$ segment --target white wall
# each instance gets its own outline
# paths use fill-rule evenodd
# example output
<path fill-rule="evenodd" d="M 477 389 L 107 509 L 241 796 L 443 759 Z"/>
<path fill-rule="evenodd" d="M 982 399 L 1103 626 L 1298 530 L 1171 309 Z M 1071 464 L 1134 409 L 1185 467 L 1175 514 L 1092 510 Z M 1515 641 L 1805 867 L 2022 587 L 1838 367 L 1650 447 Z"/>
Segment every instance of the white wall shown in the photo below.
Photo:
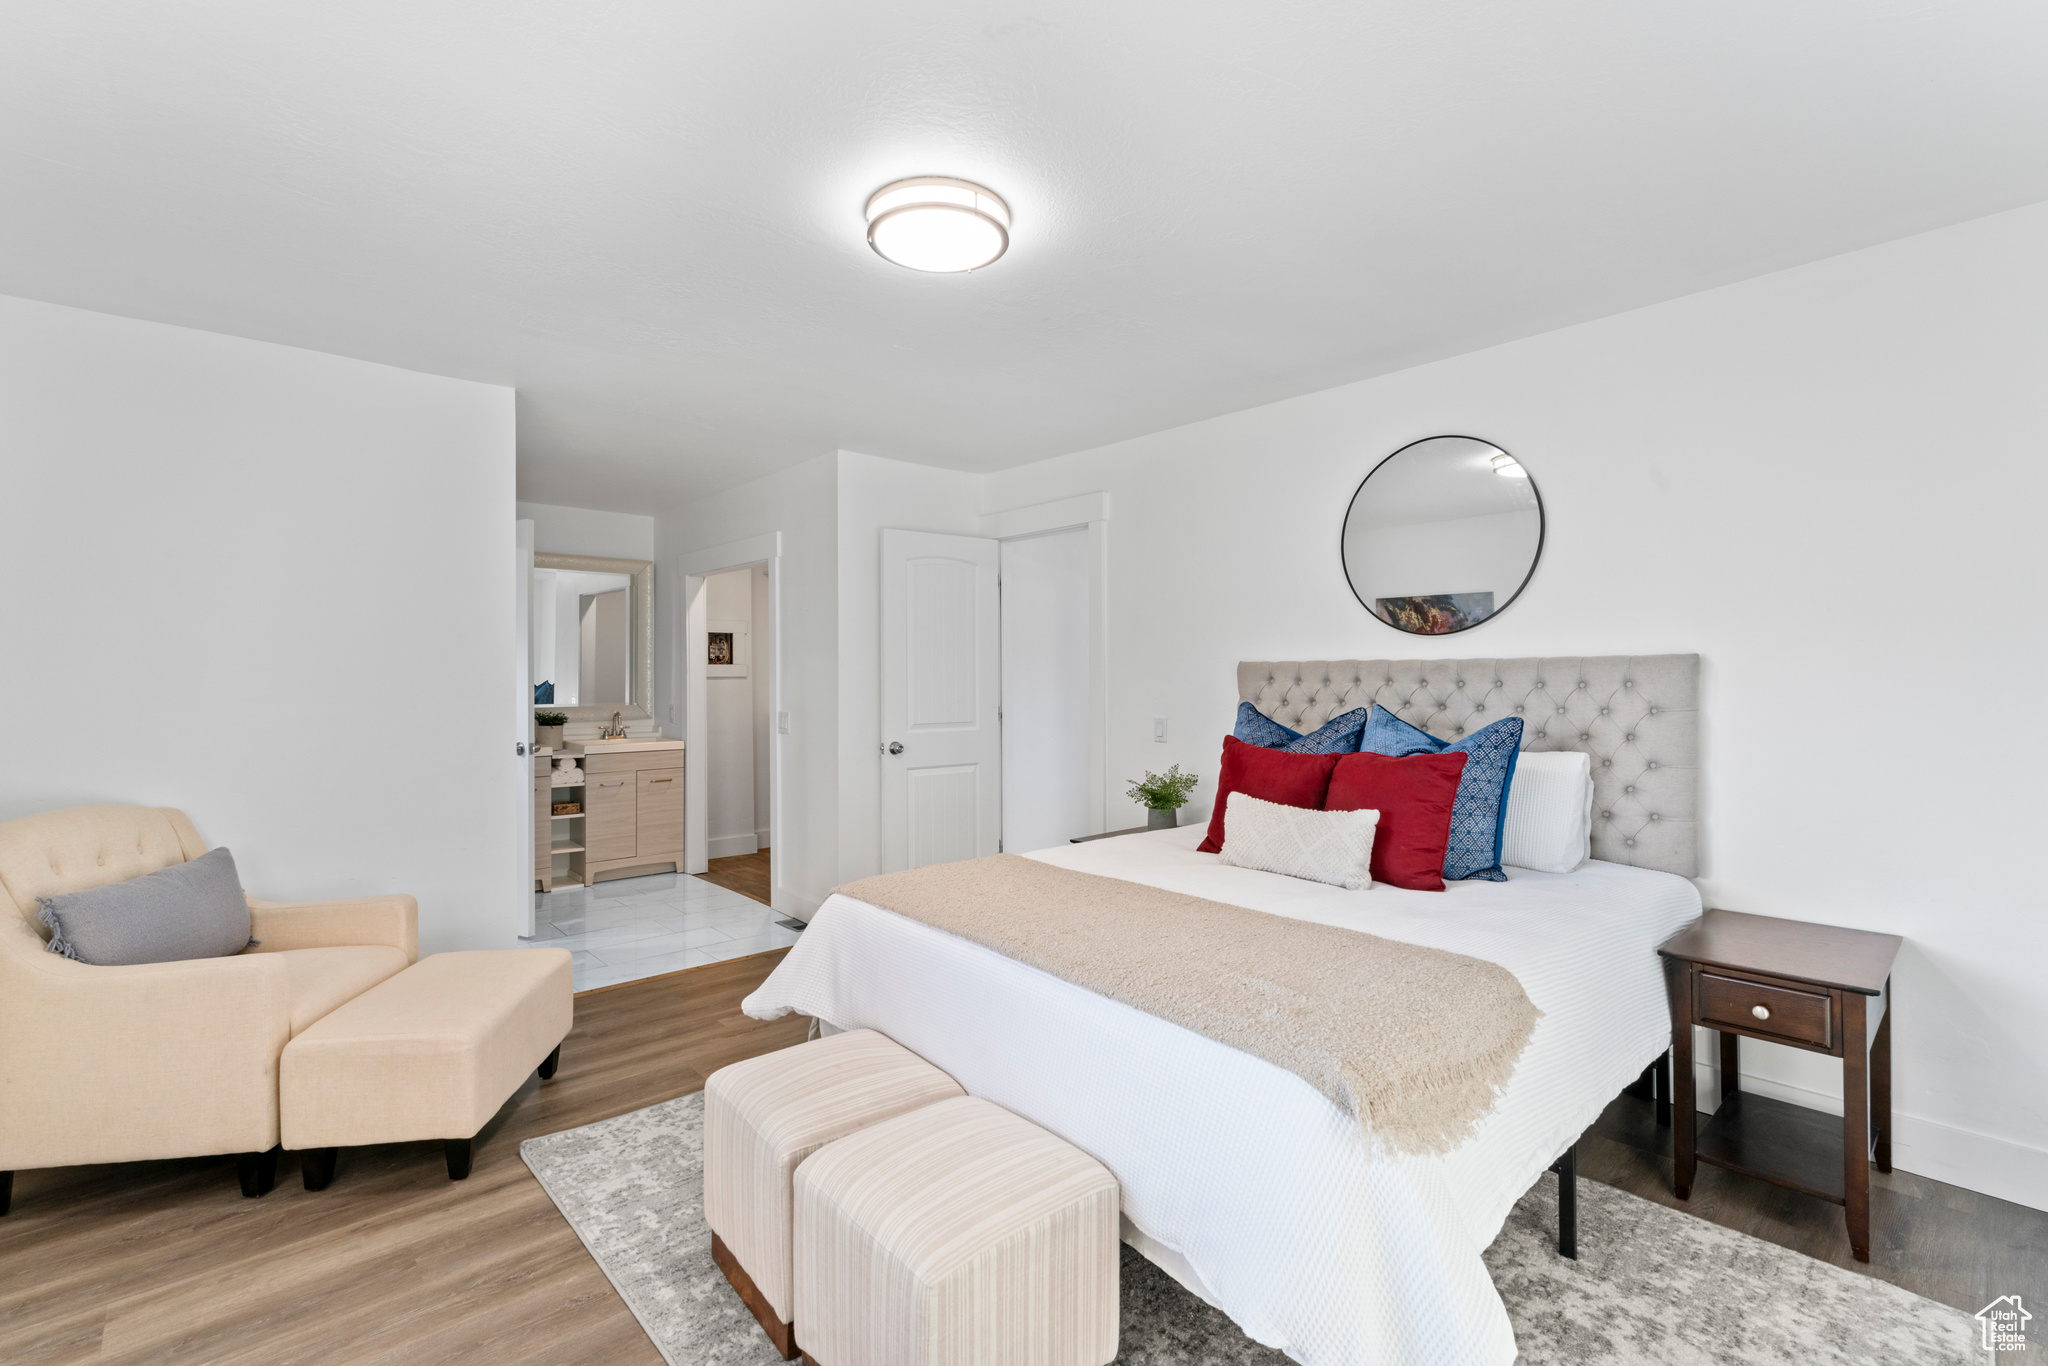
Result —
<path fill-rule="evenodd" d="M 247 890 L 263 898 L 302 899 L 403 891 L 419 897 L 422 950 L 513 945 L 530 876 L 513 855 L 521 778 L 511 746 L 526 728 L 514 705 L 514 393 L 302 350 L 4 297 L 0 301 L 0 638 L 7 641 L 8 744 L 0 747 L 0 819 L 93 802 L 183 807 L 209 843 L 232 847 Z M 383 683 L 396 675 L 432 707 L 427 725 Z"/>
<path fill-rule="evenodd" d="M 647 560 L 654 559 L 654 517 L 527 502 L 516 503 L 516 518 L 535 521 L 535 553 Z"/>
<path fill-rule="evenodd" d="M 1126 777 L 1176 761 L 1210 775 L 1233 710 L 1236 660 L 1700 651 L 1705 660 L 1705 893 L 1708 904 L 1903 934 L 1894 1022 L 1898 1166 L 2048 1208 L 2048 991 L 2048 897 L 2038 864 L 2048 734 L 2031 716 L 2048 657 L 2040 624 L 2042 524 L 2048 501 L 2048 206 L 2036 206 L 1381 378 L 987 477 L 985 508 L 1011 509 L 1106 487 L 1114 496 L 1109 787 L 1121 811 Z M 1450 641 L 1400 635 L 1368 615 L 1348 592 L 1336 553 L 1345 506 L 1366 469 L 1408 441 L 1447 430 L 1498 441 L 1534 473 L 1550 519 L 1543 559 L 1524 597 L 1500 617 Z M 1840 1073 L 1831 1060 L 1745 1041 L 1743 1063 L 1763 1089 L 1838 1107 Z M 1151 743 L 1152 716 L 1172 717 L 1170 744 Z"/>
<path fill-rule="evenodd" d="M 709 857 L 718 858 L 755 852 L 758 846 L 756 831 L 755 701 L 754 670 L 749 659 L 749 677 L 711 677 L 706 680 L 708 712 L 707 780 Z M 754 570 L 741 568 L 706 578 L 707 618 L 710 630 L 739 628 L 752 637 Z"/>
<path fill-rule="evenodd" d="M 783 739 L 785 791 L 780 794 L 776 839 L 788 847 L 772 856 L 776 908 L 808 917 L 839 882 L 838 693 L 838 456 L 832 453 L 659 515 L 656 520 L 656 575 L 674 580 L 681 555 L 765 534 L 781 532 L 781 657 L 773 662 L 792 729 Z M 656 717 L 670 735 L 683 735 L 682 690 L 676 647 L 680 626 L 672 597 L 656 612 Z"/>

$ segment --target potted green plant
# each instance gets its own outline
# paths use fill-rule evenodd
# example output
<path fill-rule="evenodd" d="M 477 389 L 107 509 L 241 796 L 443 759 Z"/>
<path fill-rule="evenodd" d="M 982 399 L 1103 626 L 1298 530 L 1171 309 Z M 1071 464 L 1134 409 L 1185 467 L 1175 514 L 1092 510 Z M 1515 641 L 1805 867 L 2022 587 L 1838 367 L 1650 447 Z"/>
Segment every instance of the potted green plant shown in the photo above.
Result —
<path fill-rule="evenodd" d="M 1185 804 L 1200 780 L 1198 775 L 1183 773 L 1175 764 L 1163 775 L 1147 771 L 1142 780 L 1135 781 L 1128 790 L 1128 796 L 1148 809 L 1148 830 L 1168 829 L 1176 827 L 1178 809 Z"/>
<path fill-rule="evenodd" d="M 535 745 L 540 748 L 559 749 L 563 742 L 563 729 L 568 719 L 565 713 L 558 711 L 538 711 L 534 714 L 535 736 Z"/>

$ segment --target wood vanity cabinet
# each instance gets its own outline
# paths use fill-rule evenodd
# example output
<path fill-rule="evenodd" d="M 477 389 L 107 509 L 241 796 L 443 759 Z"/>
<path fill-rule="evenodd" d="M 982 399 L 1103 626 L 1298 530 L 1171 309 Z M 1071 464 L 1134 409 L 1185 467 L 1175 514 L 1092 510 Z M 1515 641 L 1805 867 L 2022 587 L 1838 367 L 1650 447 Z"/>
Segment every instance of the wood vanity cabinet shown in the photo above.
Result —
<path fill-rule="evenodd" d="M 536 755 L 533 766 L 535 821 L 534 846 L 536 889 L 543 891 L 552 891 L 551 867 L 552 863 L 552 757 Z"/>
<path fill-rule="evenodd" d="M 664 865 L 680 871 L 684 839 L 684 772 L 681 749 L 613 754 L 587 753 L 585 757 L 584 884 L 592 885 L 602 876 L 656 871 Z"/>
<path fill-rule="evenodd" d="M 634 860 L 637 856 L 636 799 L 635 773 L 631 771 L 593 772 L 586 778 L 585 801 L 585 844 L 586 866 Z"/>

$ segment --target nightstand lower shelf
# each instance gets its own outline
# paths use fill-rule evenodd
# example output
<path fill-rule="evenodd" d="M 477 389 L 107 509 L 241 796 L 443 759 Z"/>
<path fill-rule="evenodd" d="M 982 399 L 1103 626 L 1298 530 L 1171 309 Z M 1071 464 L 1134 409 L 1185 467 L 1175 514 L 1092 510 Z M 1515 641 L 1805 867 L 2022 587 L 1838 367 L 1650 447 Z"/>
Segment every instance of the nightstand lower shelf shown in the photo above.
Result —
<path fill-rule="evenodd" d="M 1841 1117 L 1749 1092 L 1731 1093 L 1698 1131 L 1696 1160 L 1795 1189 L 1839 1205 L 1846 1205 L 1843 1123 Z"/>

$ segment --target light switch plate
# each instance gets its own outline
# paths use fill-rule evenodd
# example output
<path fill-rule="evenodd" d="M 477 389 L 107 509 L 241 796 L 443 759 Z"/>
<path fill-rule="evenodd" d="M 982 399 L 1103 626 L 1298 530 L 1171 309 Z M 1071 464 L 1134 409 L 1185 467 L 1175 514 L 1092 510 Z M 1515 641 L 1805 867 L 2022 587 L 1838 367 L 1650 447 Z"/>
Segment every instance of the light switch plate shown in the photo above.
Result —
<path fill-rule="evenodd" d="M 777 716 L 777 726 L 778 732 L 785 735 L 790 733 L 790 715 L 788 711 L 778 711 Z"/>
<path fill-rule="evenodd" d="M 1155 742 L 1166 743 L 1168 736 L 1168 719 L 1164 717 L 1155 717 L 1153 725 L 1153 738 Z"/>

